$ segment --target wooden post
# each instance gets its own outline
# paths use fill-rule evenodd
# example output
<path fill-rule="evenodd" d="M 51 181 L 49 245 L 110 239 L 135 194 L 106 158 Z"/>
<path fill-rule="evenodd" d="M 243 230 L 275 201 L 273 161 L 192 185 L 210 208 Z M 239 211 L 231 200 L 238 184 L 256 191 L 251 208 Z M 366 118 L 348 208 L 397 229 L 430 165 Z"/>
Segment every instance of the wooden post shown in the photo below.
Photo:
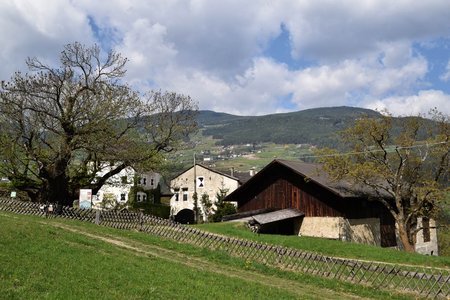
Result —
<path fill-rule="evenodd" d="M 101 212 L 100 210 L 96 210 L 95 223 L 95 224 L 99 225 L 101 221 Z"/>

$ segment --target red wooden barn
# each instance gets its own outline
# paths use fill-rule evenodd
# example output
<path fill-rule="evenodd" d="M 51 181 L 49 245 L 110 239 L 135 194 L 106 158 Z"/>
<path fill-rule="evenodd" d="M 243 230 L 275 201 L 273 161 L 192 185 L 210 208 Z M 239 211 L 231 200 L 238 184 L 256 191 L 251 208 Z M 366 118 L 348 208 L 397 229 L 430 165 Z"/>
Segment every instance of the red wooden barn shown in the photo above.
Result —
<path fill-rule="evenodd" d="M 314 236 L 373 244 L 388 247 L 396 246 L 395 223 L 393 218 L 385 207 L 377 201 L 371 201 L 371 195 L 361 187 L 351 185 L 345 182 L 332 182 L 317 164 L 310 164 L 298 161 L 274 160 L 239 188 L 227 196 L 226 201 L 238 202 L 238 212 L 247 215 L 252 215 L 252 211 L 271 210 L 278 210 L 292 208 L 302 212 L 295 222 L 280 222 L 281 226 L 294 226 L 288 230 L 300 235 Z"/>

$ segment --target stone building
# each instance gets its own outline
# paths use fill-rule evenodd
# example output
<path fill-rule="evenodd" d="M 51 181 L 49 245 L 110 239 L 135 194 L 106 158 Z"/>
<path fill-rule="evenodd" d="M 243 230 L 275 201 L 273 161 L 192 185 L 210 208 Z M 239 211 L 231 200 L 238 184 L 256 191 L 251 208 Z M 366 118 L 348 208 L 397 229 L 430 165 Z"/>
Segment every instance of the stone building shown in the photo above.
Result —
<path fill-rule="evenodd" d="M 176 221 L 183 223 L 193 223 L 195 219 L 194 210 L 194 200 L 193 195 L 197 192 L 199 210 L 200 214 L 198 217 L 199 221 L 207 219 L 207 213 L 205 208 L 201 203 L 202 196 L 206 195 L 212 203 L 214 208 L 217 201 L 217 192 L 224 191 L 231 193 L 239 187 L 240 183 L 239 178 L 209 168 L 200 164 L 199 163 L 184 171 L 173 179 L 170 183 L 171 191 L 173 195 L 170 201 L 171 215 Z"/>

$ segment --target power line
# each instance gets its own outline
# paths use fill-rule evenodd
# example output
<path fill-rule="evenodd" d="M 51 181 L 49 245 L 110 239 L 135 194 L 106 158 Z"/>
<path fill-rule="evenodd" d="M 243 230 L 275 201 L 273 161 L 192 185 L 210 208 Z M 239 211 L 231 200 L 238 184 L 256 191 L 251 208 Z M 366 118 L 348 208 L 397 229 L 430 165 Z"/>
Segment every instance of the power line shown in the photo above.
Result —
<path fill-rule="evenodd" d="M 338 153 L 334 154 L 314 155 L 309 155 L 301 156 L 301 158 L 310 158 L 329 157 L 333 157 L 346 156 L 364 154 L 369 153 L 380 152 L 384 152 L 387 150 L 383 150 L 379 149 L 380 150 L 369 150 L 357 152 Z M 410 146 L 395 146 L 395 150 L 409 149 L 425 147 L 429 147 L 439 145 L 446 144 L 450 143 L 449 141 L 445 141 L 447 142 L 439 142 L 427 144 L 423 144 Z"/>

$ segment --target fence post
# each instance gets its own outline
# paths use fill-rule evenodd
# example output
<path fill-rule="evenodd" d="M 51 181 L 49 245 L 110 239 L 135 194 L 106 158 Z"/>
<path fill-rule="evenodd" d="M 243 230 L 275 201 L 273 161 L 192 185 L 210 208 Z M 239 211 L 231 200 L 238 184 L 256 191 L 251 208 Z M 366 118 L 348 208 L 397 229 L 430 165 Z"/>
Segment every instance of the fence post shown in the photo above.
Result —
<path fill-rule="evenodd" d="M 144 218 L 144 213 L 141 211 L 139 215 L 139 231 L 142 231 L 143 230 Z"/>
<path fill-rule="evenodd" d="M 101 221 L 101 212 L 100 210 L 96 210 L 95 223 L 97 225 L 99 225 Z"/>

